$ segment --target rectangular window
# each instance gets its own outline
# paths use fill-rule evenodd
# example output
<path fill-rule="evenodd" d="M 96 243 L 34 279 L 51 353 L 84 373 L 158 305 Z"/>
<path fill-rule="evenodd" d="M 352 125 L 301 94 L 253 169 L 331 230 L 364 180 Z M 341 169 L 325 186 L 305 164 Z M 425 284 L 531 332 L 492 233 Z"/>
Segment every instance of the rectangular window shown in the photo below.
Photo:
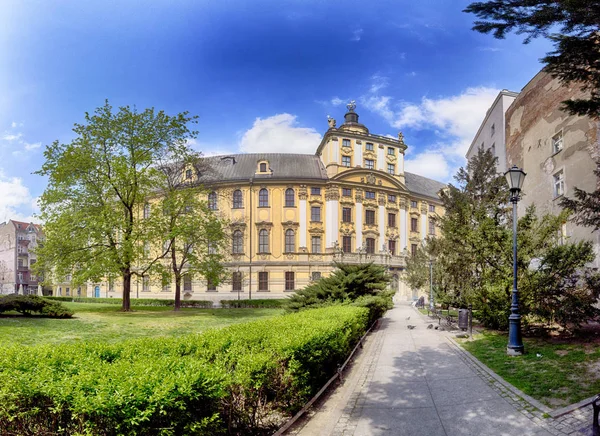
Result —
<path fill-rule="evenodd" d="M 394 240 L 389 240 L 388 243 L 388 249 L 391 255 L 396 255 L 396 241 Z"/>
<path fill-rule="evenodd" d="M 211 279 L 209 279 L 211 278 L 207 279 L 207 291 L 217 291 L 217 287 L 215 282 Z"/>
<path fill-rule="evenodd" d="M 238 271 L 232 273 L 232 291 L 242 291 L 242 273 Z"/>
<path fill-rule="evenodd" d="M 436 205 L 431 205 L 430 203 L 429 208 L 429 212 L 430 212 L 434 213 L 436 209 L 435 206 Z"/>
<path fill-rule="evenodd" d="M 142 281 L 142 291 L 145 292 L 149 292 L 150 290 L 150 281 L 149 277 L 145 276 L 143 276 Z"/>
<path fill-rule="evenodd" d="M 411 217 L 411 231 L 414 232 L 418 232 L 418 219 L 413 217 L 412 219 Z"/>
<path fill-rule="evenodd" d="M 151 207 L 150 204 L 147 203 L 144 205 L 143 214 L 144 219 L 148 219 L 150 216 L 151 211 Z"/>
<path fill-rule="evenodd" d="M 352 189 L 348 188 L 342 188 L 342 195 L 344 196 L 351 197 L 352 195 Z"/>
<path fill-rule="evenodd" d="M 413 257 L 416 256 L 418 248 L 417 244 L 411 244 L 411 254 Z"/>
<path fill-rule="evenodd" d="M 314 253 L 321 253 L 321 237 L 319 236 L 312 236 L 311 241 L 311 252 Z"/>
<path fill-rule="evenodd" d="M 346 167 L 350 167 L 351 165 L 351 160 L 350 156 L 342 156 L 342 166 Z"/>
<path fill-rule="evenodd" d="M 291 272 L 287 271 L 289 272 L 285 272 L 285 290 L 287 291 L 291 291 L 295 290 L 295 272 Z"/>
<path fill-rule="evenodd" d="M 311 209 L 311 221 L 321 222 L 321 207 L 319 206 L 312 206 Z"/>
<path fill-rule="evenodd" d="M 373 210 L 366 210 L 365 213 L 365 224 L 370 225 L 374 225 L 375 223 L 375 211 Z"/>
<path fill-rule="evenodd" d="M 365 198 L 368 199 L 375 199 L 375 192 L 373 191 L 365 191 Z"/>
<path fill-rule="evenodd" d="M 395 155 L 395 148 L 391 147 L 388 147 L 388 155 Z"/>
<path fill-rule="evenodd" d="M 366 252 L 370 254 L 376 253 L 375 252 L 375 239 L 373 238 L 366 238 Z"/>
<path fill-rule="evenodd" d="M 390 195 L 392 194 L 388 195 L 388 202 L 393 203 L 395 203 L 397 198 L 396 195 Z"/>
<path fill-rule="evenodd" d="M 342 146 L 345 147 L 349 147 L 351 146 L 351 142 L 350 139 L 343 139 L 342 142 Z"/>
<path fill-rule="evenodd" d="M 321 195 L 321 188 L 319 187 L 311 187 L 311 195 Z"/>
<path fill-rule="evenodd" d="M 411 208 L 417 208 L 418 206 L 418 205 L 417 201 L 415 201 L 411 200 Z"/>
<path fill-rule="evenodd" d="M 396 227 L 396 214 L 394 213 L 388 213 L 388 227 Z"/>
<path fill-rule="evenodd" d="M 563 135 L 562 130 L 552 137 L 552 145 L 553 153 L 557 153 L 563 149 Z"/>
<path fill-rule="evenodd" d="M 18 267 L 21 268 L 25 265 L 23 265 L 23 260 L 24 259 L 20 258 L 18 260 Z"/>
<path fill-rule="evenodd" d="M 365 168 L 370 169 L 374 169 L 374 160 L 370 159 L 365 159 Z"/>
<path fill-rule="evenodd" d="M 269 289 L 268 274 L 268 272 L 259 272 L 258 275 L 259 281 L 258 290 L 261 291 L 268 291 Z"/>
<path fill-rule="evenodd" d="M 372 143 L 367 142 L 366 145 L 366 150 L 371 151 L 375 150 L 374 149 L 374 144 Z"/>
<path fill-rule="evenodd" d="M 192 282 L 191 275 L 189 274 L 184 274 L 183 277 L 183 288 L 184 292 L 186 291 L 191 292 L 192 290 Z"/>
<path fill-rule="evenodd" d="M 352 210 L 353 209 L 344 207 L 342 210 L 342 221 L 346 223 L 348 223 L 352 222 Z"/>
<path fill-rule="evenodd" d="M 192 171 L 193 170 L 190 169 L 186 170 L 186 179 L 190 180 L 191 178 L 192 180 Z"/>
<path fill-rule="evenodd" d="M 68 286 L 66 289 L 66 296 L 70 296 L 70 289 Z"/>
<path fill-rule="evenodd" d="M 352 249 L 351 243 L 352 239 L 351 236 L 343 236 L 342 243 L 342 249 L 344 253 L 351 253 Z"/>
<path fill-rule="evenodd" d="M 313 281 L 317 281 L 321 279 L 321 272 L 312 272 L 311 276 L 311 280 Z"/>
<path fill-rule="evenodd" d="M 388 173 L 392 175 L 395 175 L 395 164 L 388 163 Z"/>
<path fill-rule="evenodd" d="M 565 171 L 561 170 L 553 176 L 554 180 L 554 198 L 564 195 L 565 188 L 564 187 L 564 172 Z"/>
<path fill-rule="evenodd" d="M 429 221 L 429 234 L 431 235 L 435 235 L 436 232 L 435 227 L 435 221 L 431 219 Z"/>
<path fill-rule="evenodd" d="M 495 132 L 495 124 L 492 124 L 490 130 L 490 136 L 494 136 Z"/>

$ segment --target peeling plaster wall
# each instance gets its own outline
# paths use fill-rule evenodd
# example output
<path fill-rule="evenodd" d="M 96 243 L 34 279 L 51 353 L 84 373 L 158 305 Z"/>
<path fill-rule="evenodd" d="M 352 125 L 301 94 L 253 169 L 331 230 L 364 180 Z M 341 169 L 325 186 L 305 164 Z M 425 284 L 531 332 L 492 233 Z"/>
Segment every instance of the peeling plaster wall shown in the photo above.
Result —
<path fill-rule="evenodd" d="M 523 198 L 519 203 L 519 212 L 521 216 L 529 205 L 535 204 L 539 213 L 549 212 L 556 214 L 560 212 L 559 199 L 554 196 L 554 175 L 564 170 L 565 190 L 566 196 L 573 197 L 574 186 L 587 191 L 595 191 L 599 182 L 593 171 L 596 167 L 595 160 L 600 158 L 600 148 L 598 140 L 599 123 L 589 118 L 570 115 L 560 109 L 561 101 L 587 95 L 578 88 L 562 86 L 558 80 L 541 70 L 526 86 L 506 112 L 506 150 L 508 166 L 516 165 L 524 169 L 527 174 L 523 188 Z M 591 233 L 591 229 L 576 226 L 569 222 L 567 226 L 567 236 L 572 240 L 590 240 L 594 242 L 597 255 L 595 265 L 600 267 L 600 232 Z M 552 137 L 562 130 L 563 136 L 563 149 L 554 154 Z"/>

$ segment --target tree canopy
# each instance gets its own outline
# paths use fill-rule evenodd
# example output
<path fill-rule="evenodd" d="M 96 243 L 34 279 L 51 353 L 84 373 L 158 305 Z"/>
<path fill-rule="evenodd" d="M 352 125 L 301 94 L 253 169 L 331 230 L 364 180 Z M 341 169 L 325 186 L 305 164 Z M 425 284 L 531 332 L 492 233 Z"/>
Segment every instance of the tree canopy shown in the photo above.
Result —
<path fill-rule="evenodd" d="M 123 310 L 130 310 L 131 277 L 136 273 L 135 266 L 139 264 L 140 246 L 143 242 L 144 224 L 140 219 L 141 205 L 161 188 L 161 177 L 156 162 L 185 160 L 190 151 L 186 141 L 197 134 L 188 127 L 197 119 L 185 112 L 172 116 L 152 108 L 140 111 L 125 105 L 116 110 L 106 101 L 104 106 L 97 108 L 93 114 L 86 113 L 84 123 L 74 125 L 75 138 L 67 145 L 56 141 L 44 150 L 45 162 L 37 174 L 48 177 L 48 184 L 40 200 L 40 218 L 44 222 L 45 242 L 38 249 L 38 268 L 46 270 L 48 280 L 71 276 L 74 284 L 82 284 L 88 281 L 97 282 L 105 278 L 121 277 L 123 281 Z"/>
<path fill-rule="evenodd" d="M 586 115 L 597 119 L 600 115 L 600 1 L 596 0 L 490 0 L 472 3 L 463 11 L 474 14 L 480 19 L 475 21 L 473 29 L 482 33 L 493 33 L 494 37 L 501 39 L 513 31 L 520 35 L 526 35 L 524 42 L 529 43 L 532 38 L 543 37 L 554 42 L 554 51 L 549 53 L 542 59 L 548 72 L 565 83 L 575 82 L 581 86 L 583 90 L 589 92 L 589 97 L 564 101 L 563 106 L 568 112 L 578 115 Z"/>

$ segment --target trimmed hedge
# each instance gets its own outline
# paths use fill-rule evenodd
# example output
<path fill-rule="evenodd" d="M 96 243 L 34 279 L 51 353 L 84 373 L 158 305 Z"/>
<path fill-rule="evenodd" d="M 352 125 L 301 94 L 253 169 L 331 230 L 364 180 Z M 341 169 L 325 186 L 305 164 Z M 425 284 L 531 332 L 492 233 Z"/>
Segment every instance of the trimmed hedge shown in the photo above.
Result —
<path fill-rule="evenodd" d="M 56 318 L 70 318 L 73 316 L 73 312 L 65 307 L 59 301 L 48 301 L 47 299 L 34 295 L 28 295 L 11 294 L 0 297 L 0 313 L 12 311 L 17 311 L 25 316 L 29 316 L 33 313 L 38 313 L 42 316 Z"/>
<path fill-rule="evenodd" d="M 82 303 L 99 303 L 121 305 L 123 300 L 120 298 L 103 298 L 81 297 L 50 296 L 45 298 L 58 301 Z M 145 299 L 141 298 L 139 299 L 131 298 L 131 306 L 155 306 L 174 307 L 174 300 L 166 299 Z M 208 300 L 181 300 L 181 307 L 194 308 L 213 308 L 213 302 Z"/>
<path fill-rule="evenodd" d="M 280 299 L 255 299 L 251 300 L 247 299 L 241 300 L 221 300 L 220 303 L 223 308 L 278 308 L 276 309 L 282 308 L 286 300 Z"/>
<path fill-rule="evenodd" d="M 231 435 L 272 434 L 282 421 L 298 410 L 335 372 L 368 327 L 369 309 L 349 306 L 331 306 L 227 327 L 175 338 L 147 338 L 112 344 L 85 343 L 26 347 L 8 346 L 0 347 L 0 434 L 47 435 L 180 435 L 187 434 L 210 435 Z"/>

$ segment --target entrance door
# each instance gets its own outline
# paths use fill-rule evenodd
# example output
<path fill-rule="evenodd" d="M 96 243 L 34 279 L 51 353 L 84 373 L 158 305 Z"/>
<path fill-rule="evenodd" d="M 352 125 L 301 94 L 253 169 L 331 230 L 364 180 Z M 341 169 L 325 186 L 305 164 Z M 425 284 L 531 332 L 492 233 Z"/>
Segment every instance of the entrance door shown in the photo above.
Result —
<path fill-rule="evenodd" d="M 94 296 L 95 298 L 99 298 L 100 296 L 100 286 L 95 286 L 94 291 Z"/>

